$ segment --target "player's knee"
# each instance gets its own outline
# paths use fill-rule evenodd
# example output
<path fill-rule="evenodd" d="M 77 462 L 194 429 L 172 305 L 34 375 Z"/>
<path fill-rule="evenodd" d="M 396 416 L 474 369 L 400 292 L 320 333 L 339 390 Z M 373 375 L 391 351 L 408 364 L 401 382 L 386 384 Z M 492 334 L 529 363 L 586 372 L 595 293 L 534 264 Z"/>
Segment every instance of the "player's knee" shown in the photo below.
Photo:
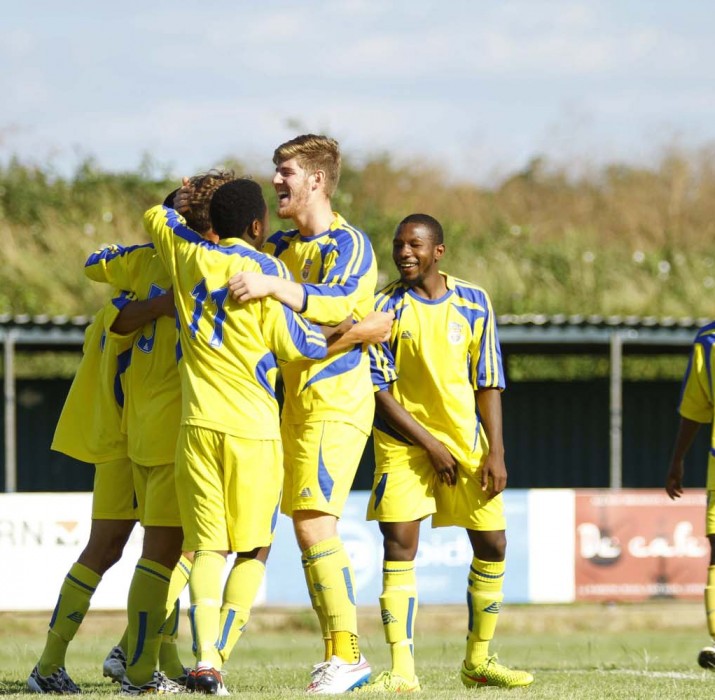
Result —
<path fill-rule="evenodd" d="M 484 561 L 502 561 L 505 559 L 507 542 L 505 531 L 493 531 L 483 532 L 469 531 L 469 535 L 473 550 L 474 555 L 478 558 Z"/>
<path fill-rule="evenodd" d="M 79 557 L 78 562 L 100 575 L 102 575 L 113 566 L 121 559 L 126 542 L 126 538 L 111 538 L 101 543 L 101 546 L 94 542 L 90 542 Z"/>

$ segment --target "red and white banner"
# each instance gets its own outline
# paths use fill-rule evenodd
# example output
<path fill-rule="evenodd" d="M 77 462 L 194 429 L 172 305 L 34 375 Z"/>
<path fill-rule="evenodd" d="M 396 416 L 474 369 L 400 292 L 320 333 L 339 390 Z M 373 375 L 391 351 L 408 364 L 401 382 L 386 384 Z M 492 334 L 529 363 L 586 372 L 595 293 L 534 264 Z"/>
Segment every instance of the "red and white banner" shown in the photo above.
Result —
<path fill-rule="evenodd" d="M 575 600 L 612 601 L 639 601 L 662 598 L 702 599 L 710 553 L 709 543 L 705 535 L 706 498 L 704 490 L 686 491 L 682 497 L 673 502 L 662 490 L 636 490 L 610 491 L 575 491 Z"/>

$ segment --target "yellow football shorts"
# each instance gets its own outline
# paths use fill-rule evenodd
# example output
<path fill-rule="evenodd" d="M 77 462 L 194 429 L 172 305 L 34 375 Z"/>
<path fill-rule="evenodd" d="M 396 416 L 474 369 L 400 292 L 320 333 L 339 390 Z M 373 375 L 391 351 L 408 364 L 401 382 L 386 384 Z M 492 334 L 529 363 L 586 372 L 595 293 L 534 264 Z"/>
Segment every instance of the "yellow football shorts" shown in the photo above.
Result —
<path fill-rule="evenodd" d="M 176 476 L 176 488 L 184 533 L 184 551 L 200 550 L 246 552 L 271 544 L 277 517 L 283 481 L 283 456 L 280 440 L 256 440 L 241 438 L 204 428 L 183 425 L 180 429 L 177 447 Z"/>
<path fill-rule="evenodd" d="M 282 512 L 290 516 L 296 510 L 311 510 L 340 517 L 356 473 L 368 436 L 353 425 L 337 421 L 317 421 L 300 425 L 294 424 L 282 424 L 281 429 L 283 441 L 285 472 L 284 490 L 281 506 Z"/>
<path fill-rule="evenodd" d="M 457 485 L 448 486 L 440 482 L 425 451 L 420 447 L 402 444 L 398 446 L 393 443 L 389 450 L 389 470 L 381 470 L 383 452 L 376 443 L 376 470 L 366 519 L 384 522 L 409 522 L 421 519 L 431 514 L 433 527 L 456 526 L 478 531 L 498 531 L 506 528 L 502 495 L 489 500 L 481 488 L 480 480 L 482 460 L 478 451 L 462 457 L 459 465 Z"/>
<path fill-rule="evenodd" d="M 137 520 L 138 516 L 131 461 L 127 458 L 95 464 L 95 471 L 93 489 L 92 519 L 101 520 Z"/>
<path fill-rule="evenodd" d="M 175 473 L 174 464 L 161 465 L 148 467 L 131 462 L 140 523 L 144 526 L 175 527 L 181 527 L 181 521 L 175 483 Z"/>

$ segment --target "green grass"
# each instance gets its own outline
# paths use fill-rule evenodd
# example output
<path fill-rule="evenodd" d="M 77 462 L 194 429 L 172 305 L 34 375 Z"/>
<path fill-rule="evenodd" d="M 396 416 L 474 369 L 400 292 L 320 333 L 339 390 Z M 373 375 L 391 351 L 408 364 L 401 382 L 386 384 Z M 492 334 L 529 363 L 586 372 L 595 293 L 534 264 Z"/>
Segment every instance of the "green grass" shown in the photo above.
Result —
<path fill-rule="evenodd" d="M 464 613 L 459 607 L 420 608 L 416 638 L 416 660 L 425 698 L 468 698 L 483 692 L 490 698 L 520 698 L 557 700 L 603 698 L 666 698 L 673 700 L 712 697 L 715 674 L 700 670 L 695 661 L 698 649 L 706 640 L 701 604 L 665 602 L 638 606 L 511 606 L 503 615 L 493 647 L 502 662 L 532 671 L 537 679 L 529 689 L 465 691 L 459 680 L 458 671 L 464 649 Z M 303 698 L 309 669 L 322 653 L 320 639 L 309 612 L 257 609 L 248 632 L 242 637 L 226 670 L 226 684 L 233 694 L 249 700 L 261 698 Z M 68 654 L 66 666 L 87 697 L 98 698 L 114 694 L 117 688 L 101 677 L 101 661 L 121 634 L 124 622 L 120 614 L 90 612 Z M 0 695 L 23 696 L 25 681 L 41 650 L 48 614 L 12 614 L 0 614 Z M 361 648 L 377 672 L 387 667 L 389 656 L 377 618 L 376 608 L 360 608 Z M 186 663 L 191 659 L 186 629 L 182 629 L 181 650 Z"/>

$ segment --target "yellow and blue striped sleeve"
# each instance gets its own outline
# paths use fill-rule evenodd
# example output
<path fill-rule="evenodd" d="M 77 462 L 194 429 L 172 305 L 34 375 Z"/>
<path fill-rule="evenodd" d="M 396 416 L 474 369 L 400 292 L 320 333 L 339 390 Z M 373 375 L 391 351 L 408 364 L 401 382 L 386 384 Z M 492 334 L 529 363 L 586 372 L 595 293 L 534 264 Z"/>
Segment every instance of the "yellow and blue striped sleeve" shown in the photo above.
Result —
<path fill-rule="evenodd" d="M 326 273 L 321 283 L 304 283 L 306 298 L 304 315 L 314 321 L 329 325 L 338 324 L 354 312 L 359 300 L 373 294 L 377 278 L 375 258 L 371 245 L 366 235 L 360 231 L 351 227 L 336 229 L 333 233 L 334 246 L 332 251 L 328 253 L 323 262 Z"/>
<path fill-rule="evenodd" d="M 505 378 L 503 368 L 502 358 L 495 317 L 488 295 L 482 290 L 474 287 L 467 289 L 460 287 L 458 291 L 461 299 L 469 304 L 470 308 L 467 317 L 472 316 L 472 346 L 470 350 L 470 379 L 473 389 L 496 388 L 501 390 L 505 389 Z"/>
<path fill-rule="evenodd" d="M 263 310 L 262 327 L 264 338 L 268 346 L 280 361 L 287 362 L 302 359 L 324 359 L 327 353 L 327 345 L 325 337 L 319 327 L 315 325 L 285 305 L 270 297 L 261 300 Z"/>
<path fill-rule="evenodd" d="M 693 346 L 686 371 L 683 379 L 679 407 L 679 414 L 684 418 L 701 423 L 710 423 L 713 418 L 713 408 L 712 349 L 715 338 L 715 328 L 706 327 L 700 331 Z"/>
<path fill-rule="evenodd" d="M 154 252 L 154 246 L 150 243 L 130 246 L 122 246 L 117 244 L 111 245 L 97 251 L 90 255 L 85 263 L 84 271 L 86 276 L 94 281 L 109 284 L 119 289 L 135 291 L 136 279 L 136 268 L 142 264 L 145 255 L 152 256 Z"/>

